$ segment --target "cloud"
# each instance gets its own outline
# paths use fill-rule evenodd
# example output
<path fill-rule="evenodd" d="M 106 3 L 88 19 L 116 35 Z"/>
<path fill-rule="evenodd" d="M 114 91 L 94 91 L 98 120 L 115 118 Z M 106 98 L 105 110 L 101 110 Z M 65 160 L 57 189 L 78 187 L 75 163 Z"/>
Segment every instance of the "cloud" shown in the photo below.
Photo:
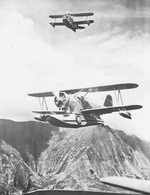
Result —
<path fill-rule="evenodd" d="M 43 89 L 48 82 L 50 87 L 53 85 L 52 81 L 56 82 L 57 73 L 60 74 L 62 67 L 59 65 L 62 63 L 67 64 L 67 57 L 63 54 L 53 49 L 51 45 L 46 44 L 34 31 L 33 26 L 33 21 L 28 18 L 23 18 L 19 13 L 12 11 L 5 11 L 1 13 L 0 22 L 3 27 L 0 32 L 0 43 L 1 41 L 0 50 L 2 55 L 0 55 L 1 73 L 0 82 L 0 86 L 2 94 L 1 99 L 1 112 L 9 115 L 10 112 L 9 109 L 14 109 L 14 107 L 20 107 L 25 98 L 27 91 L 33 91 L 39 89 L 40 83 Z M 48 79 L 50 76 L 50 82 Z"/>
<path fill-rule="evenodd" d="M 109 14 L 111 1 L 106 4 L 106 1 L 96 1 L 97 4 L 87 1 L 87 10 L 93 9 L 97 14 L 98 10 L 107 13 L 100 21 L 97 17 L 94 24 L 82 31 L 75 33 L 66 28 L 54 29 L 50 28 L 48 22 L 48 18 L 45 20 L 51 10 L 58 8 L 59 13 L 63 2 L 62 0 L 60 5 L 58 1 L 50 1 L 50 6 L 46 0 L 35 5 L 34 1 L 30 1 L 21 5 L 18 0 L 12 5 L 11 1 L 7 1 L 3 5 L 3 9 L 0 10 L 0 64 L 1 68 L 0 87 L 1 92 L 0 105 L 0 117 L 18 120 L 28 120 L 33 118 L 31 110 L 37 110 L 38 104 L 35 99 L 27 96 L 28 93 L 54 90 L 58 84 L 60 88 L 86 87 L 91 86 L 127 82 L 136 82 L 141 86 L 137 89 L 123 92 L 124 104 L 139 104 L 144 105 L 143 109 L 133 112 L 133 121 L 126 121 L 116 114 L 103 116 L 107 123 L 114 127 L 138 134 L 142 137 L 147 138 L 148 133 L 149 121 L 148 116 L 150 104 L 149 77 L 150 46 L 149 42 L 149 30 L 143 31 L 137 34 L 139 28 L 132 27 L 131 23 L 126 25 L 127 19 L 123 20 L 117 19 L 113 20 Z M 62 11 L 68 6 L 74 10 L 80 6 L 85 8 L 85 1 L 81 3 L 68 1 Z M 116 1 L 118 6 L 122 6 L 122 17 L 130 9 L 133 14 L 132 6 L 123 5 L 120 1 Z M 93 97 L 98 104 L 101 94 L 97 94 L 97 98 Z M 117 6 L 111 13 L 117 14 Z M 145 29 L 148 23 L 143 24 L 139 22 Z M 41 12 L 45 7 L 46 11 Z M 35 8 L 32 10 L 30 5 Z M 106 19 L 108 14 L 109 20 Z M 116 6 L 113 4 L 111 8 Z M 47 10 L 51 7 L 50 11 Z M 143 9 L 146 10 L 145 6 Z"/>
<path fill-rule="evenodd" d="M 65 47 L 68 49 L 70 56 L 74 56 L 72 62 L 78 66 L 89 67 L 99 70 L 104 70 L 105 77 L 110 76 L 119 77 L 127 79 L 132 80 L 134 74 L 136 80 L 142 79 L 143 76 L 143 58 L 149 50 L 149 36 L 135 37 L 131 39 L 128 36 L 128 34 L 117 36 L 112 36 L 108 33 L 104 33 L 103 35 L 91 36 L 84 38 L 76 40 L 77 41 L 70 42 L 61 48 L 63 51 Z M 149 58 L 148 55 L 144 58 L 148 62 Z M 145 64 L 144 67 L 147 67 L 148 64 Z M 78 48 L 82 48 L 82 52 Z M 143 46 L 144 43 L 144 48 Z"/>

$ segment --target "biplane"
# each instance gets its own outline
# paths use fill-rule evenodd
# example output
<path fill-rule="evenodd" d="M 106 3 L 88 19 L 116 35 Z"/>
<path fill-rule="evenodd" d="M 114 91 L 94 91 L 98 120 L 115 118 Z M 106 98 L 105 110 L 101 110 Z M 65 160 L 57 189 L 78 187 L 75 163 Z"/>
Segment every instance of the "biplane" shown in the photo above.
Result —
<path fill-rule="evenodd" d="M 95 21 L 91 20 L 87 20 L 89 19 L 76 21 L 72 18 L 77 17 L 83 17 L 85 16 L 87 18 L 89 16 L 95 15 L 92 13 L 71 13 L 73 14 L 67 13 L 67 14 L 55 15 L 49 15 L 49 17 L 56 20 L 56 19 L 61 18 L 62 18 L 62 22 L 53 22 L 49 23 L 55 28 L 55 26 L 65 26 L 67 27 L 75 32 L 76 32 L 77 29 L 83 29 L 86 27 L 82 26 L 80 25 L 85 25 L 85 24 L 89 25 Z"/>
<path fill-rule="evenodd" d="M 122 84 L 117 84 L 113 85 L 101 86 L 87 88 L 83 88 L 64 90 L 60 90 L 58 94 L 55 94 L 53 91 L 49 92 L 37 93 L 27 94 L 30 96 L 38 98 L 41 106 L 42 110 L 38 111 L 32 111 L 40 115 L 34 119 L 44 122 L 48 122 L 53 125 L 60 127 L 77 128 L 87 126 L 100 125 L 104 125 L 102 118 L 101 120 L 101 115 L 115 112 L 119 112 L 121 116 L 126 118 L 131 119 L 131 113 L 127 110 L 133 110 L 142 108 L 142 105 L 123 105 L 123 101 L 121 93 L 121 90 L 130 89 L 138 87 L 138 85 L 133 83 L 126 83 Z M 115 99 L 117 100 L 117 105 L 113 105 L 113 99 L 111 95 L 107 94 L 102 106 L 95 105 L 88 100 L 86 96 L 90 93 L 101 92 L 106 92 L 109 91 L 114 91 L 115 95 Z M 49 97 L 54 97 L 54 102 L 58 110 L 54 111 L 48 109 L 46 98 Z"/>

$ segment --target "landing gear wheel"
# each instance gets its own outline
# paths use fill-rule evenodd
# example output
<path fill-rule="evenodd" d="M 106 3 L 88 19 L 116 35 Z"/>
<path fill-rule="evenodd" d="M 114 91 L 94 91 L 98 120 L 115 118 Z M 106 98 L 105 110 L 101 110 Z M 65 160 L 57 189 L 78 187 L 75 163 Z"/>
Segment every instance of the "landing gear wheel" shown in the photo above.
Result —
<path fill-rule="evenodd" d="M 76 121 L 80 126 L 82 121 L 80 117 L 80 116 L 76 116 Z"/>

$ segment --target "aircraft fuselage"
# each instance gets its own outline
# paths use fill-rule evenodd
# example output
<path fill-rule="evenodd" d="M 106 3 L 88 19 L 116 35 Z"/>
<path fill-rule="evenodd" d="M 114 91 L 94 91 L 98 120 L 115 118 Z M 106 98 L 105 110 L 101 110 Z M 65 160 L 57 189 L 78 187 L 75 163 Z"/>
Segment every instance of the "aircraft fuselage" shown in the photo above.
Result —
<path fill-rule="evenodd" d="M 66 95 L 65 98 L 65 102 L 62 107 L 60 108 L 66 112 L 64 115 L 47 115 L 47 116 L 46 120 L 51 124 L 55 126 L 64 127 L 77 128 L 87 126 L 96 125 L 100 124 L 103 125 L 104 124 L 102 120 L 99 115 L 94 114 L 86 115 L 82 114 L 81 110 L 87 109 L 93 107 L 87 99 L 88 98 L 73 96 L 75 95 L 68 95 L 64 93 Z M 58 100 L 53 99 L 56 101 Z M 59 105 L 58 103 L 57 105 Z"/>
<path fill-rule="evenodd" d="M 65 26 L 69 28 L 75 32 L 77 31 L 75 30 L 79 28 L 78 27 L 74 22 L 73 18 L 70 16 L 68 15 L 63 18 L 63 22 L 65 25 Z"/>

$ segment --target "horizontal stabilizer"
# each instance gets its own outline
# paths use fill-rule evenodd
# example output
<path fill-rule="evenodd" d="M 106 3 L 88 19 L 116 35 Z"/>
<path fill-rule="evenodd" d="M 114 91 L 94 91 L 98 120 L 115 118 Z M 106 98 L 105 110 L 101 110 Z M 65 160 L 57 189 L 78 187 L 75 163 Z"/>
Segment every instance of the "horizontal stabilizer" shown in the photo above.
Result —
<path fill-rule="evenodd" d="M 90 109 L 82 110 L 81 113 L 84 114 L 92 114 L 90 113 L 102 115 L 103 114 L 108 114 L 114 112 L 118 112 L 126 110 L 134 110 L 142 108 L 142 106 L 140 105 L 129 105 L 125 106 L 117 106 L 105 107 Z"/>

